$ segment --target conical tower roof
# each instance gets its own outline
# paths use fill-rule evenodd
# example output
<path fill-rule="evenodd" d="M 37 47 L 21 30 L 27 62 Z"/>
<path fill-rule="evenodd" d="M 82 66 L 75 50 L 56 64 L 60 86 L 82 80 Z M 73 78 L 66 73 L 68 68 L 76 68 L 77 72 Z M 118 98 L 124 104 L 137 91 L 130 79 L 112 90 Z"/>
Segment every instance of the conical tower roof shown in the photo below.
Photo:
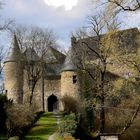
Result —
<path fill-rule="evenodd" d="M 61 72 L 66 71 L 76 71 L 77 69 L 76 65 L 74 65 L 74 60 L 72 52 L 72 50 L 71 48 L 68 52 L 68 53 L 63 66 Z"/>
<path fill-rule="evenodd" d="M 11 45 L 12 43 L 12 46 L 8 56 L 7 57 L 4 63 L 9 62 L 18 61 L 23 59 L 22 54 L 21 54 L 19 46 L 16 35 L 14 35 L 13 39 Z"/>

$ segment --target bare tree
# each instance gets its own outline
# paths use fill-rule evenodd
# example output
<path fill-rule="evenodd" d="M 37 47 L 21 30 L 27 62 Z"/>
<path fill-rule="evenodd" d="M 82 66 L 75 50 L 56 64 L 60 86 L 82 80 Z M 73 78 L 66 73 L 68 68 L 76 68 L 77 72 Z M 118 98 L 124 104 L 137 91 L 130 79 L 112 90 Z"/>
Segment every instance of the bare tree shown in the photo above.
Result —
<path fill-rule="evenodd" d="M 99 127 L 100 133 L 103 133 L 105 128 L 105 108 L 104 110 L 105 103 L 105 99 L 106 93 L 105 89 L 106 83 L 106 78 L 105 78 L 107 70 L 108 59 L 110 55 L 111 52 L 110 47 L 111 44 L 108 39 L 103 37 L 103 34 L 105 30 L 108 30 L 109 24 L 110 23 L 106 21 L 104 17 L 104 14 L 103 16 L 99 14 L 100 15 L 90 17 L 89 19 L 90 29 L 90 33 L 95 36 L 93 37 L 86 36 L 86 38 L 80 38 L 81 34 L 81 32 L 83 36 L 83 32 L 81 30 L 78 34 L 80 33 L 79 37 L 78 35 L 79 40 L 77 44 L 79 45 L 80 49 L 83 49 L 81 53 L 83 53 L 81 57 L 81 55 L 80 53 L 78 60 L 78 67 L 88 73 L 91 79 L 97 84 L 96 89 L 97 94 L 96 96 L 99 102 L 100 108 L 99 115 L 100 113 L 100 129 Z M 94 72 L 96 73 L 93 73 L 89 67 L 92 67 L 90 66 L 94 67 Z M 87 90 L 93 90 L 93 87 L 89 87 L 91 88 Z M 74 52 L 76 53 L 76 52 L 77 47 Z M 113 32 L 113 27 L 111 31 Z M 96 66 L 96 70 L 95 72 L 95 68 Z"/>
<path fill-rule="evenodd" d="M 56 47 L 56 39 L 54 34 L 52 30 L 48 29 L 42 29 L 38 27 L 33 27 L 19 26 L 17 27 L 16 27 L 14 31 L 13 31 L 16 35 L 18 39 L 20 46 L 21 50 L 24 52 L 26 60 L 25 63 L 26 78 L 28 82 L 28 85 L 30 92 L 29 102 L 31 106 L 32 102 L 35 88 L 38 81 L 42 79 L 42 84 L 44 83 L 44 69 L 46 54 L 48 47 Z M 44 111 L 44 85 L 42 85 L 42 91 L 43 109 Z"/>
<path fill-rule="evenodd" d="M 134 50 L 129 50 L 129 54 L 128 51 L 125 49 L 123 49 L 122 52 L 126 54 L 124 55 L 120 55 L 118 58 L 118 60 L 132 70 L 133 70 L 133 74 L 131 73 L 130 72 L 130 76 L 133 75 L 133 77 L 134 77 L 136 81 L 135 82 L 136 87 L 134 88 L 137 88 L 139 94 L 140 89 L 138 85 L 136 85 L 140 83 L 140 46 L 138 46 L 138 47 L 135 52 Z M 128 128 L 130 128 L 133 123 L 137 117 L 138 115 L 139 110 L 140 112 L 140 99 L 139 95 L 135 95 L 138 101 L 137 103 L 137 107 L 136 107 L 135 111 L 130 119 L 126 124 L 120 133 L 120 134 L 124 134 Z"/>
<path fill-rule="evenodd" d="M 107 2 L 111 4 L 112 5 L 113 5 L 117 8 L 119 9 L 117 10 L 130 11 L 135 11 L 140 10 L 140 1 L 138 0 L 108 0 Z"/>
<path fill-rule="evenodd" d="M 7 31 L 8 31 L 12 28 L 11 27 L 13 24 L 14 23 L 13 20 L 1 20 L 0 23 L 0 33 Z M 1 44 L 0 49 L 0 75 L 1 73 L 3 68 L 2 64 L 1 66 L 5 53 L 4 45 L 3 47 Z M 1 11 L 3 7 L 5 3 L 4 4 L 4 0 L 0 0 L 0 9 Z M 0 16 L 1 18 L 1 14 Z"/>
<path fill-rule="evenodd" d="M 118 58 L 118 59 L 128 66 L 129 68 L 134 70 L 135 72 L 135 77 L 140 78 L 140 50 L 139 52 L 140 48 L 138 45 L 138 48 L 136 52 L 133 52 L 129 53 L 124 49 L 123 53 L 124 52 L 127 54 L 124 56 L 122 56 Z"/>
<path fill-rule="evenodd" d="M 9 19 L 11 20 L 1 20 L 0 23 L 0 31 L 10 30 L 11 26 L 11 24 L 12 26 L 14 22 L 12 21 L 14 20 Z M 2 10 L 2 9 L 5 4 L 4 0 L 0 0 L 0 10 Z M 1 15 L 0 14 L 0 16 L 1 16 Z"/>
<path fill-rule="evenodd" d="M 90 103 L 88 104 L 92 107 L 97 105 L 97 103 L 93 103 L 94 99 L 92 98 L 97 98 L 100 108 L 99 112 L 100 118 L 99 116 L 100 123 L 100 127 L 99 129 L 100 133 L 103 133 L 105 128 L 105 114 L 106 116 L 105 109 L 105 104 L 106 100 L 112 96 L 114 95 L 110 92 L 113 92 L 114 94 L 115 90 L 111 85 L 110 81 L 107 80 L 108 68 L 112 60 L 110 59 L 117 59 L 116 56 L 123 57 L 125 56 L 127 61 L 130 62 L 127 64 L 131 64 L 131 67 L 136 68 L 139 74 L 139 55 L 136 54 L 137 58 L 135 61 L 130 61 L 128 56 L 126 55 L 119 54 L 116 50 L 114 54 L 113 50 L 114 50 L 113 46 L 113 41 L 111 37 L 113 34 L 117 33 L 117 26 L 115 26 L 109 30 L 111 28 L 108 28 L 110 23 L 104 18 L 104 15 L 97 15 L 89 18 L 90 27 L 90 33 L 92 36 L 87 35 L 84 30 L 79 30 L 79 32 L 76 32 L 76 38 L 73 38 L 73 43 L 72 45 L 74 49 L 74 61 L 79 69 L 82 69 L 83 72 L 88 74 L 91 80 L 89 81 L 88 85 L 89 86 L 85 88 L 84 92 L 86 92 L 91 91 L 94 96 L 93 95 L 88 98 L 88 101 L 92 99 L 92 101 L 91 105 Z M 129 121 L 125 124 L 124 125 L 122 131 L 119 133 L 123 134 L 128 128 L 130 128 L 138 114 L 139 110 L 139 105 L 138 105 L 131 116 L 127 116 Z M 85 79 L 86 83 L 90 79 Z M 115 25 L 120 25 L 116 23 L 115 23 Z M 122 63 L 122 59 L 120 64 L 121 65 Z M 135 104 L 137 105 L 137 101 Z M 106 34 L 103 33 L 106 32 Z M 76 63 L 75 61 L 76 58 Z"/>

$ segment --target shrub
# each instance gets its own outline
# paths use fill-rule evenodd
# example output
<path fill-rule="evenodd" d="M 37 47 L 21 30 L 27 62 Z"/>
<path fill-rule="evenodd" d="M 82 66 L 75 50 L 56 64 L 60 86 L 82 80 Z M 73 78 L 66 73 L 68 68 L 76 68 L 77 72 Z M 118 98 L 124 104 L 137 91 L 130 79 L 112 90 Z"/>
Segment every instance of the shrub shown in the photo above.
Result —
<path fill-rule="evenodd" d="M 6 113 L 4 107 L 4 105 L 7 99 L 7 97 L 3 95 L 0 95 L 0 132 L 3 132 L 4 130 L 4 128 L 6 120 Z"/>
<path fill-rule="evenodd" d="M 63 140 L 77 140 L 69 134 L 65 134 L 63 138 Z"/>
<path fill-rule="evenodd" d="M 8 137 L 15 136 L 21 136 L 23 133 L 23 129 L 32 125 L 33 124 L 36 117 L 36 115 L 32 110 L 32 108 L 27 105 L 15 104 L 12 105 L 7 107 L 7 119 L 6 123 L 8 135 Z"/>
<path fill-rule="evenodd" d="M 77 113 L 78 111 L 78 104 L 76 100 L 72 97 L 68 96 L 64 96 L 62 99 L 62 101 L 64 105 L 64 112 L 68 114 L 70 114 L 72 112 L 73 113 Z"/>
<path fill-rule="evenodd" d="M 94 112 L 93 108 L 89 107 L 87 107 L 85 108 L 86 114 L 87 126 L 89 131 L 92 131 L 94 128 L 94 118 L 95 120 L 94 116 Z"/>
<path fill-rule="evenodd" d="M 75 132 L 77 128 L 77 124 L 78 124 L 76 120 L 76 115 L 74 113 L 70 113 L 72 114 L 66 115 L 65 114 L 64 118 L 59 125 L 59 130 L 58 130 L 61 135 L 64 136 L 65 134 L 69 134 L 68 133 L 73 135 Z"/>
<path fill-rule="evenodd" d="M 0 94 L 0 133 L 3 133 L 5 130 L 5 125 L 7 117 L 6 112 L 6 107 L 9 103 L 13 103 L 9 100 L 8 100 L 6 95 L 2 94 Z"/>

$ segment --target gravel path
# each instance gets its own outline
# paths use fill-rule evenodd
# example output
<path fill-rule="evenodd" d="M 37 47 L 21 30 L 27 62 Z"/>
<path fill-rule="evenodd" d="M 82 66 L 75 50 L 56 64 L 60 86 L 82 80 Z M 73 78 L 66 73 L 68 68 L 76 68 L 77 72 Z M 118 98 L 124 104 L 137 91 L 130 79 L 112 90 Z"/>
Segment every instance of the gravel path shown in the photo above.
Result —
<path fill-rule="evenodd" d="M 48 140 L 55 140 L 55 137 L 56 133 L 52 134 L 51 136 L 49 136 Z"/>

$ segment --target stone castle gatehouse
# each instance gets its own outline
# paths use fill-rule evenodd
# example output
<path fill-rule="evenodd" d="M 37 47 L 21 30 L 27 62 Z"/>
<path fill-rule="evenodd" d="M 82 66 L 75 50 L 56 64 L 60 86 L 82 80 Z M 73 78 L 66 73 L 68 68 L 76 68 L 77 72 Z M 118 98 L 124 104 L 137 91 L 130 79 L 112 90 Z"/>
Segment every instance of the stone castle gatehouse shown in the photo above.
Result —
<path fill-rule="evenodd" d="M 63 110 L 63 105 L 61 101 L 62 97 L 66 95 L 71 97 L 78 98 L 79 90 L 79 88 L 77 76 L 77 71 L 70 58 L 70 55 L 66 56 L 62 53 L 55 49 L 51 47 L 47 48 L 46 56 L 47 56 L 45 60 L 44 59 L 45 65 L 45 69 L 43 77 L 38 80 L 33 97 L 33 101 L 38 104 L 41 110 L 50 111 L 52 111 L 56 109 L 59 110 Z M 21 51 L 16 37 L 15 34 L 12 43 L 12 47 L 10 52 L 4 63 L 4 78 L 5 88 L 7 95 L 8 99 L 12 99 L 15 103 L 25 103 L 29 94 L 29 85 L 31 81 L 27 81 L 26 74 L 26 61 L 31 62 L 29 61 L 33 61 L 36 62 L 39 58 L 39 57 L 35 51 L 31 48 L 26 49 L 23 53 Z"/>

